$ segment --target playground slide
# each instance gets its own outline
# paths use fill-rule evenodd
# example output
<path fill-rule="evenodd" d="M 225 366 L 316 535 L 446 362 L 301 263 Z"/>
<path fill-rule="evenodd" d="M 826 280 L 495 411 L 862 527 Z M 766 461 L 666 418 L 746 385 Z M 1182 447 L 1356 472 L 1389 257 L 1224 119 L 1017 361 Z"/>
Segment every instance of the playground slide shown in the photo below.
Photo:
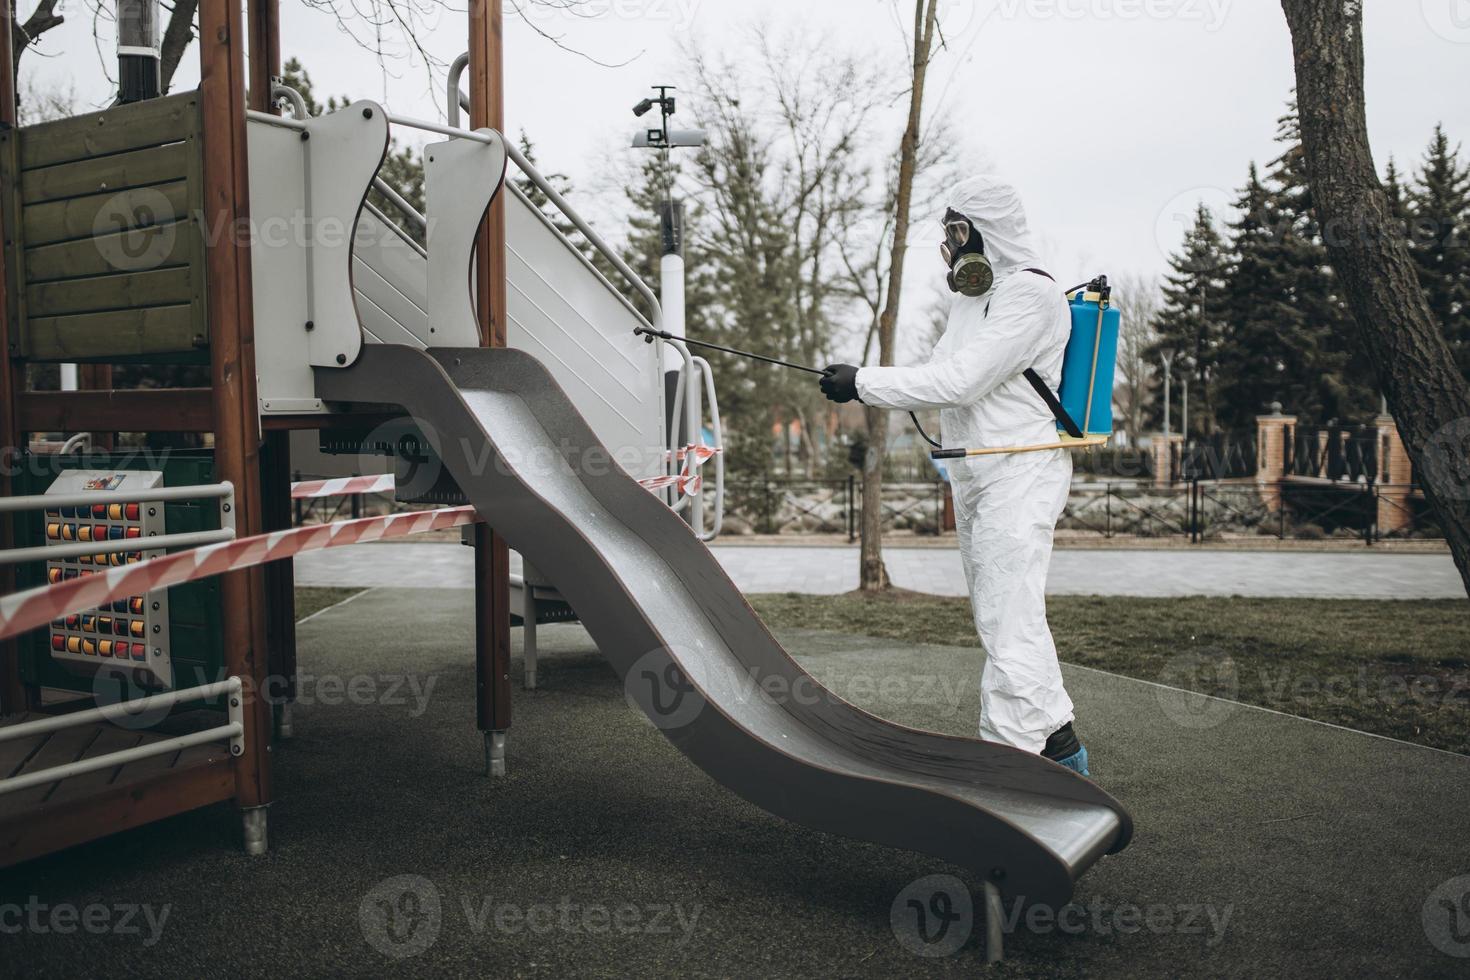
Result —
<path fill-rule="evenodd" d="M 316 368 L 317 392 L 328 401 L 399 405 L 420 422 L 447 470 L 483 516 L 561 590 L 624 682 L 628 695 L 688 758 L 725 786 L 773 814 L 816 829 L 921 852 L 967 867 L 998 885 L 1003 896 L 1059 906 L 1070 898 L 1075 880 L 1104 854 L 1121 850 L 1132 836 L 1131 818 L 1121 805 L 1091 782 L 1036 756 L 982 741 L 906 729 L 860 710 L 822 688 L 790 658 L 683 520 L 616 466 L 546 368 L 530 354 L 513 349 L 438 349 L 366 344 L 348 369 Z"/>

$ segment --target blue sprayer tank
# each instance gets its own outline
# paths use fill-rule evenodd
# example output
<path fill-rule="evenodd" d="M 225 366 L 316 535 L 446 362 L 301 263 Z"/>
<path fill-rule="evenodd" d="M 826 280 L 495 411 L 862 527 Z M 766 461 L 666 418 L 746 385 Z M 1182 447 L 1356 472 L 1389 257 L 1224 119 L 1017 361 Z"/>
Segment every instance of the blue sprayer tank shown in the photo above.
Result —
<path fill-rule="evenodd" d="M 1113 430 L 1112 402 L 1121 319 L 1121 312 L 1111 302 L 1111 289 L 1103 278 L 1070 295 L 1071 335 L 1065 351 L 1059 397 L 1068 414 L 1087 435 L 1110 435 Z"/>

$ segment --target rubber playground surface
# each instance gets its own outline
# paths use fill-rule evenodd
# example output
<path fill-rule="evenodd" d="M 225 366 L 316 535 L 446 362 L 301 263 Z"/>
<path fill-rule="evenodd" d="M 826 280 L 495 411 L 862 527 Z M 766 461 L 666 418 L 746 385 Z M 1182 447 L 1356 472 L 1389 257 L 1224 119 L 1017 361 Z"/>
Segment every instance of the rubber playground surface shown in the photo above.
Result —
<path fill-rule="evenodd" d="M 373 589 L 300 625 L 302 690 L 294 739 L 279 746 L 268 856 L 250 860 L 239 850 L 237 813 L 212 807 L 10 870 L 0 877 L 0 931 L 23 915 L 46 918 L 56 906 L 106 907 L 109 929 L 9 929 L 0 943 L 0 973 L 7 976 L 144 975 L 731 975 L 956 976 L 984 969 L 983 924 L 962 913 L 975 876 L 919 856 L 803 830 L 748 805 L 690 766 L 624 698 L 618 681 L 578 626 L 542 627 L 541 690 L 517 691 L 505 781 L 485 780 L 474 714 L 470 592 Z M 1465 814 L 1470 811 L 1470 759 L 1074 667 L 1064 667 L 1098 781 L 1133 810 L 1136 840 L 1082 878 L 1071 906 L 1014 922 L 996 976 L 1365 975 L 1464 976 L 1470 941 L 1456 907 L 1470 904 Z M 805 631 L 782 631 L 787 648 L 842 697 L 908 725 L 969 734 L 978 714 L 979 652 Z M 906 890 L 932 874 L 959 877 L 944 942 L 923 946 L 904 912 Z M 957 946 L 953 955 L 921 957 L 912 950 Z"/>

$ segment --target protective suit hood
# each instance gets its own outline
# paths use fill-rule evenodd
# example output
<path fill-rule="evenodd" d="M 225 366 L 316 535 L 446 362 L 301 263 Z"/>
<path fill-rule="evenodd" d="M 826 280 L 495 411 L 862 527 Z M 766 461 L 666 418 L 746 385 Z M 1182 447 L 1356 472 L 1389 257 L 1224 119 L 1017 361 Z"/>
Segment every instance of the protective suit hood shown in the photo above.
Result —
<path fill-rule="evenodd" d="M 951 191 L 949 205 L 969 218 L 983 237 L 986 255 L 994 268 L 997 285 L 1016 271 L 1032 268 L 1044 268 L 1030 231 L 1025 211 L 1019 193 L 1011 183 L 992 175 L 980 175 L 961 181 Z"/>

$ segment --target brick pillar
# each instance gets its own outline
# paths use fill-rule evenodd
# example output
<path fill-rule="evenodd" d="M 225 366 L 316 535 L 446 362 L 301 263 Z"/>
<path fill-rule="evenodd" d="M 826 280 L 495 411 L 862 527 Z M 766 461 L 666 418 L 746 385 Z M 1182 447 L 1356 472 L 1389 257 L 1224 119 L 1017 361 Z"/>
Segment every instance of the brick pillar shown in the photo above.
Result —
<path fill-rule="evenodd" d="M 1256 482 L 1262 503 L 1272 512 L 1278 512 L 1282 506 L 1282 483 L 1288 474 L 1287 469 L 1290 458 L 1291 447 L 1295 436 L 1296 417 L 1281 414 L 1278 404 L 1271 415 L 1257 416 L 1258 436 Z"/>
<path fill-rule="evenodd" d="M 1380 534 L 1392 534 L 1408 530 L 1412 525 L 1412 468 L 1405 446 L 1392 416 L 1384 414 L 1377 417 L 1374 422 L 1378 435 L 1378 475 L 1377 521 Z"/>
<path fill-rule="evenodd" d="M 1168 487 L 1174 483 L 1179 473 L 1184 437 L 1179 433 L 1164 434 L 1156 432 L 1152 437 L 1152 449 L 1154 464 L 1154 487 Z"/>

